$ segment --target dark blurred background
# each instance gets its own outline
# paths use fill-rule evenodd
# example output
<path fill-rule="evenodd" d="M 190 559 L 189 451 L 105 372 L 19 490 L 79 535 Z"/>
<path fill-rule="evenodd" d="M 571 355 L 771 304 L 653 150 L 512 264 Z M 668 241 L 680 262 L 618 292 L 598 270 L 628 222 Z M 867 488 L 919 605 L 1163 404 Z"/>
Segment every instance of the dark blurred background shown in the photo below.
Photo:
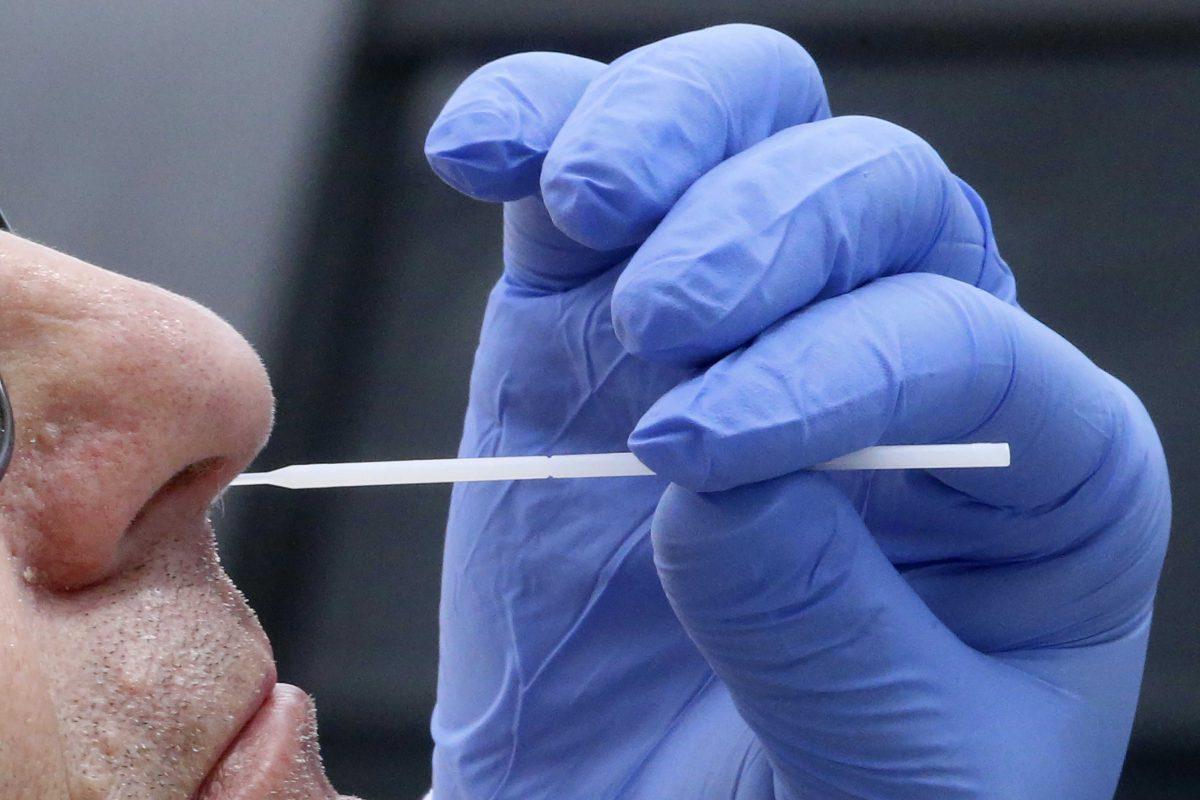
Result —
<path fill-rule="evenodd" d="M 1018 274 L 1022 303 L 1139 392 L 1159 425 L 1173 473 L 1176 522 L 1158 606 L 1142 700 L 1120 798 L 1200 797 L 1200 641 L 1197 606 L 1200 458 L 1196 399 L 1200 370 L 1200 3 L 1191 1 L 827 2 L 620 0 L 589 4 L 447 0 L 438 3 L 293 0 L 289 3 L 0 0 L 0 199 L 18 231 L 76 255 L 195 297 L 228 318 L 261 350 L 275 382 L 279 405 L 277 431 L 257 467 L 312 461 L 445 456 L 455 453 L 473 349 L 487 290 L 499 271 L 499 210 L 459 198 L 432 178 L 420 152 L 426 127 L 459 79 L 488 59 L 523 49 L 561 49 L 606 60 L 662 36 L 719 21 L 760 22 L 785 30 L 807 46 L 823 69 L 834 111 L 882 116 L 919 132 L 988 200 L 1003 253 Z M 380 800 L 417 798 L 429 783 L 428 719 L 434 699 L 440 547 L 448 494 L 444 487 L 291 492 L 269 489 L 232 491 L 217 522 L 228 567 L 250 598 L 277 648 L 281 677 L 317 695 L 329 774 L 340 789 Z"/>

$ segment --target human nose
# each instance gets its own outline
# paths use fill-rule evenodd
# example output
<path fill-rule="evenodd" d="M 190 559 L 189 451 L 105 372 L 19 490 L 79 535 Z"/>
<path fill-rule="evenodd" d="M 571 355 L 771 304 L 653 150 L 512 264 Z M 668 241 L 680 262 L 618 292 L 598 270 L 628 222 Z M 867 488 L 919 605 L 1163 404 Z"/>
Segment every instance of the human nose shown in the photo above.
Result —
<path fill-rule="evenodd" d="M 220 489 L 245 466 L 264 443 L 271 425 L 273 402 L 266 374 L 255 352 L 233 329 L 206 308 L 156 287 L 111 273 L 11 235 L 0 233 L 0 372 L 7 386 L 17 434 L 11 464 L 0 485 L 0 525 L 28 580 L 62 591 L 96 584 L 142 561 L 145 539 L 130 535 L 150 513 L 169 515 L 172 526 L 200 523 Z"/>

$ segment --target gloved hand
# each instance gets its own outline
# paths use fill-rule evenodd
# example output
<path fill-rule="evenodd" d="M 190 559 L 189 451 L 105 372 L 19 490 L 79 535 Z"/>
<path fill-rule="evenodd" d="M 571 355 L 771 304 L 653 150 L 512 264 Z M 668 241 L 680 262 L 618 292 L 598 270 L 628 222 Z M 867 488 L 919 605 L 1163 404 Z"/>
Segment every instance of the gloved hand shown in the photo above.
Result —
<path fill-rule="evenodd" d="M 817 68 L 798 44 L 768 29 L 730 25 L 678 36 L 634 51 L 609 66 L 561 54 L 527 53 L 487 64 L 458 88 L 428 136 L 427 155 L 437 174 L 471 197 L 504 203 L 504 273 L 491 295 L 473 375 L 461 456 L 616 451 L 628 445 L 664 478 L 459 485 L 454 492 L 444 563 L 438 705 L 433 719 L 435 800 L 494 798 L 1097 798 L 1112 795 L 1127 744 L 1169 521 L 1168 478 L 1156 433 L 1135 395 L 1016 305 L 1012 275 L 997 253 L 984 205 L 917 135 L 876 119 L 831 118 Z M 872 444 L 1008 440 L 1014 465 L 1006 470 L 855 473 L 832 477 L 803 471 L 808 465 Z"/>

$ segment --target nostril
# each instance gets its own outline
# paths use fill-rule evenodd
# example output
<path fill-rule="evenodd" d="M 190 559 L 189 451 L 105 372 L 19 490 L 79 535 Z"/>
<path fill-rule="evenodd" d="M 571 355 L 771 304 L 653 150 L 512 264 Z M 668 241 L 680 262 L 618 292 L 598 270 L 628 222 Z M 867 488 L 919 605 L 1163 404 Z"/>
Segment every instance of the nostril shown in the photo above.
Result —
<path fill-rule="evenodd" d="M 92 588 L 135 570 L 154 557 L 157 549 L 165 545 L 164 536 L 177 531 L 193 529 L 202 522 L 221 486 L 234 476 L 237 464 L 224 457 L 209 457 L 188 464 L 159 485 L 135 510 L 127 504 L 124 518 L 117 502 L 90 501 L 85 505 L 94 509 L 109 508 L 108 522 L 94 518 L 63 518 L 38 524 L 40 533 L 27 555 L 26 582 L 54 593 L 76 593 Z"/>
<path fill-rule="evenodd" d="M 202 481 L 221 475 L 228 460 L 224 458 L 214 456 L 194 462 L 180 470 L 165 483 L 156 495 L 197 482 Z"/>
<path fill-rule="evenodd" d="M 196 510 L 204 510 L 208 506 L 210 499 L 216 492 L 216 487 L 226 480 L 225 474 L 229 460 L 221 457 L 209 457 L 192 463 L 177 472 L 159 487 L 151 497 L 140 507 L 131 520 L 127 530 L 133 530 L 164 498 L 193 494 L 197 496 L 195 506 Z"/>

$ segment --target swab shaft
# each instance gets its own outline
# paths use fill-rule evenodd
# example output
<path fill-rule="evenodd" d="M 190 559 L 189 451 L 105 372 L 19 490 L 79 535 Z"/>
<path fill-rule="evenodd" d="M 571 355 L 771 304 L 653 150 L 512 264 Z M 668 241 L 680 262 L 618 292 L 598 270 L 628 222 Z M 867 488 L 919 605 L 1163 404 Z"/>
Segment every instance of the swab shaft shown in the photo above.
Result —
<path fill-rule="evenodd" d="M 589 478 L 646 476 L 655 474 L 631 453 L 591 454 L 336 463 L 328 464 L 294 465 L 263 473 L 244 473 L 233 480 L 231 485 L 273 485 L 293 489 L 385 485 L 562 478 Z M 1009 465 L 1009 446 L 1005 443 L 977 443 L 971 444 L 899 445 L 869 447 L 813 466 L 814 471 L 1004 467 Z"/>

